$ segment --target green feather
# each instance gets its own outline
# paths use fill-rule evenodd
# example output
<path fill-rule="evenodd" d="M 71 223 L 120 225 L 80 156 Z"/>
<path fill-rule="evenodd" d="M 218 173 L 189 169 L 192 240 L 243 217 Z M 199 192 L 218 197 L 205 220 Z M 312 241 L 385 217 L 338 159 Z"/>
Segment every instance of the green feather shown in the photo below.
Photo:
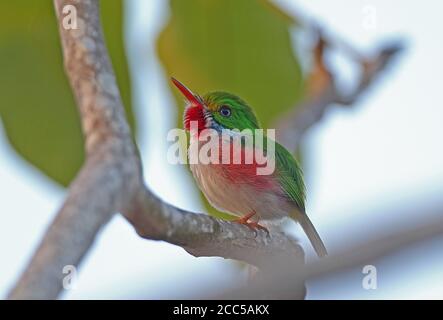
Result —
<path fill-rule="evenodd" d="M 285 148 L 276 142 L 275 144 L 276 164 L 276 168 L 277 178 L 283 189 L 290 199 L 293 200 L 302 211 L 305 212 L 305 205 L 306 191 L 301 168 L 290 152 Z"/>
<path fill-rule="evenodd" d="M 251 129 L 251 130 L 260 128 L 260 125 L 254 112 L 250 106 L 247 103 L 237 96 L 226 92 L 218 91 L 214 92 L 211 92 L 205 95 L 204 99 L 207 105 L 212 112 L 215 120 L 225 128 L 230 129 L 239 129 L 237 130 Z M 222 105 L 226 105 L 230 107 L 232 111 L 231 117 L 227 118 L 220 115 L 217 111 Z"/>

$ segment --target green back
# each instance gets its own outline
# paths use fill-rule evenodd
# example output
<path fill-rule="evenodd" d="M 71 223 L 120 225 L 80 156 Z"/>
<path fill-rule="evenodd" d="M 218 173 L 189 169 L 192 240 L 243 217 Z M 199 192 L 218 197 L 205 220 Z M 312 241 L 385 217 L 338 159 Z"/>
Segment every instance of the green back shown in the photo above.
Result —
<path fill-rule="evenodd" d="M 304 212 L 305 210 L 305 197 L 306 192 L 303 177 L 303 173 L 298 163 L 294 158 L 290 152 L 276 141 L 275 145 L 276 161 L 276 168 L 277 178 L 281 185 L 284 191 L 286 192 L 290 199 L 294 201 L 300 209 Z"/>

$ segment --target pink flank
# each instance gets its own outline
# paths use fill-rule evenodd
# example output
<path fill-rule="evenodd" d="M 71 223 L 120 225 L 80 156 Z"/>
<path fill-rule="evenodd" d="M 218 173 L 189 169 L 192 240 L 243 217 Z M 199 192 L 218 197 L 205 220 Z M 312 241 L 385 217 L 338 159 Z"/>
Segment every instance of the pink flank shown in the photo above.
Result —
<path fill-rule="evenodd" d="M 220 164 L 213 165 L 220 170 L 227 180 L 234 184 L 248 184 L 259 190 L 264 190 L 275 189 L 276 183 L 274 175 L 257 175 L 257 168 L 265 166 L 257 163 L 254 155 L 251 163 L 245 163 L 246 155 L 246 150 L 242 147 L 240 151 L 235 152 L 240 152 L 240 156 L 236 155 L 242 161 L 239 163 L 234 163 L 234 150 L 232 142 L 230 145 L 230 156 L 229 163 L 225 164 L 222 163 L 222 148 L 220 142 L 219 153 L 219 158 Z"/>
<path fill-rule="evenodd" d="M 284 194 L 274 174 L 266 176 L 264 175 L 258 175 L 256 170 L 260 165 L 254 161 L 250 164 L 243 163 L 237 164 L 232 163 L 226 164 L 221 163 L 222 158 L 220 148 L 219 151 L 219 164 L 212 163 L 208 164 L 199 163 L 190 165 L 191 170 L 200 188 L 208 200 L 213 206 L 221 211 L 230 213 L 237 216 L 242 216 L 253 212 L 257 213 L 255 218 L 270 219 L 281 218 L 287 216 L 287 212 L 291 211 L 291 206 Z M 191 137 L 191 145 L 198 143 L 201 147 L 202 142 L 197 141 L 197 137 Z M 238 150 L 244 160 L 245 150 Z M 190 146 L 190 151 L 195 149 Z M 231 156 L 233 151 L 231 147 Z"/>

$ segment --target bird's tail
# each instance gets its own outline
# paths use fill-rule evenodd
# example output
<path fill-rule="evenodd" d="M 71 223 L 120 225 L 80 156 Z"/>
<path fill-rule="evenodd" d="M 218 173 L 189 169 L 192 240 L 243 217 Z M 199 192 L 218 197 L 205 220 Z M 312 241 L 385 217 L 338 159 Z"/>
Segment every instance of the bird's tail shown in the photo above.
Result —
<path fill-rule="evenodd" d="M 314 226 L 307 215 L 308 214 L 302 213 L 297 211 L 290 215 L 292 218 L 299 222 L 311 243 L 315 251 L 319 257 L 323 257 L 327 255 L 327 251 L 325 246 Z"/>

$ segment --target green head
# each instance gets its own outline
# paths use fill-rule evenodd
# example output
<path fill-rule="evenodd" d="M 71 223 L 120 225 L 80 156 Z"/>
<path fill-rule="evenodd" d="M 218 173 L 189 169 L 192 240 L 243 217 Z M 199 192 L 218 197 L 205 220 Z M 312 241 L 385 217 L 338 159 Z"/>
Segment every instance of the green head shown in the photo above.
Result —
<path fill-rule="evenodd" d="M 184 124 L 186 129 L 189 130 L 191 121 L 197 121 L 199 130 L 210 128 L 218 130 L 223 129 L 237 129 L 241 131 L 245 129 L 259 129 L 260 125 L 251 107 L 244 101 L 240 98 L 232 94 L 219 91 L 208 93 L 202 97 L 196 95 L 176 79 L 172 78 L 173 83 L 178 87 L 187 100 L 187 105 L 184 117 Z"/>
<path fill-rule="evenodd" d="M 240 130 L 249 129 L 258 129 L 259 125 L 258 121 L 251 107 L 239 97 L 229 93 L 217 91 L 208 93 L 203 97 L 206 109 L 210 114 L 213 120 L 219 125 L 225 129 L 236 129 Z"/>

